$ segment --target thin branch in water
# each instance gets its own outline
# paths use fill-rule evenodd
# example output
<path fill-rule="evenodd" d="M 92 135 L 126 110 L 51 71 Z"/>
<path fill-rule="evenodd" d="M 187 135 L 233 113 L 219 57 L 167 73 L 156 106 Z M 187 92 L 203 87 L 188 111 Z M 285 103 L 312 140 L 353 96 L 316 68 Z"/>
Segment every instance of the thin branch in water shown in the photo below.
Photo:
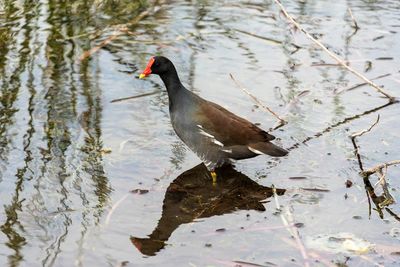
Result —
<path fill-rule="evenodd" d="M 308 267 L 309 265 L 310 267 L 308 254 L 301 240 L 298 230 L 293 226 L 294 224 L 294 219 L 292 213 L 291 213 L 289 208 L 285 208 L 287 217 L 283 214 L 279 202 L 278 197 L 275 186 L 273 185 L 272 184 L 272 189 L 275 202 L 277 210 L 281 211 L 280 213 L 280 217 L 284 225 L 293 238 L 296 240 L 297 246 L 305 262 L 304 261 L 304 266 Z M 290 221 L 290 225 L 288 221 L 288 219 Z"/>
<path fill-rule="evenodd" d="M 383 181 L 380 180 L 384 180 L 386 176 L 387 172 L 387 168 L 388 169 L 386 165 L 384 169 L 386 170 L 383 173 L 382 170 L 378 171 L 378 176 L 381 178 L 375 183 L 374 188 L 376 188 L 378 184 L 382 184 Z"/>
<path fill-rule="evenodd" d="M 110 102 L 110 103 L 114 103 L 123 101 L 133 99 L 139 98 L 152 95 L 157 94 L 163 91 L 157 90 L 149 93 L 147 93 L 141 94 L 133 96 L 121 98 L 115 99 L 111 101 Z"/>
<path fill-rule="evenodd" d="M 286 104 L 286 109 L 288 109 L 289 111 L 290 108 L 298 103 L 300 99 L 308 95 L 311 91 L 309 90 L 304 90 L 302 91 L 295 96 L 294 96 L 292 100 L 291 99 L 287 105 Z"/>
<path fill-rule="evenodd" d="M 400 222 L 400 218 L 399 215 L 395 214 L 392 210 L 386 207 L 385 210 L 391 215 L 398 221 Z"/>
<path fill-rule="evenodd" d="M 366 183 L 366 187 L 371 189 L 366 191 L 375 194 L 372 186 L 371 186 L 368 178 L 372 173 L 376 173 L 379 179 L 378 183 L 380 184 L 383 190 L 383 196 L 379 197 L 375 197 L 374 202 L 377 206 L 378 213 L 383 217 L 382 208 L 395 203 L 394 197 L 390 194 L 386 180 L 387 166 L 386 164 L 382 165 L 378 165 L 379 168 L 375 169 L 371 174 L 367 175 L 365 174 L 366 172 L 364 171 L 358 147 L 356 143 L 356 138 L 361 136 L 368 132 L 370 132 L 372 129 L 379 121 L 380 116 L 378 115 L 376 121 L 368 128 L 358 132 L 352 134 L 350 137 L 352 141 L 357 158 L 359 163 L 361 174 L 364 178 L 364 183 Z M 385 167 L 385 173 L 381 170 Z"/>
<path fill-rule="evenodd" d="M 368 190 L 364 191 L 366 192 L 368 203 L 368 211 L 369 219 L 371 219 L 372 210 L 371 199 L 370 194 L 369 196 Z"/>
<path fill-rule="evenodd" d="M 356 137 L 359 137 L 368 132 L 371 131 L 374 126 L 379 122 L 380 117 L 379 113 L 376 120 L 368 129 L 365 129 L 358 132 L 354 133 L 350 136 L 354 148 L 354 152 L 357 158 L 359 165 L 361 171 L 364 171 L 363 164 L 362 165 L 361 154 L 359 153 L 359 149 L 358 146 L 356 142 Z"/>
<path fill-rule="evenodd" d="M 238 29 L 234 29 L 234 30 L 243 34 L 257 38 L 274 44 L 282 44 L 283 42 L 272 38 L 261 36 L 253 33 Z"/>
<path fill-rule="evenodd" d="M 243 34 L 256 38 L 266 41 L 273 44 L 283 44 L 283 41 L 278 40 L 268 37 L 263 36 L 249 32 L 243 30 L 237 29 L 233 29 L 236 31 Z M 302 48 L 302 47 L 294 43 L 289 43 L 296 49 L 290 53 L 292 54 L 298 51 L 298 50 Z"/>
<path fill-rule="evenodd" d="M 312 41 L 316 44 L 330 56 L 334 59 L 343 67 L 358 77 L 366 82 L 386 97 L 392 102 L 396 101 L 394 97 L 389 94 L 382 88 L 367 78 L 362 74 L 349 66 L 340 58 L 334 53 L 332 52 L 325 46 L 319 41 L 316 39 L 309 33 L 298 23 L 295 20 L 291 15 L 289 15 L 285 8 L 281 3 L 279 0 L 274 0 L 274 1 L 279 7 L 286 18 L 298 29 L 302 32 Z"/>
<path fill-rule="evenodd" d="M 375 206 L 374 210 L 377 211 L 378 215 L 382 220 L 383 218 L 383 212 L 380 203 L 382 203 L 384 201 L 384 197 L 380 196 L 378 196 L 375 192 L 374 188 L 373 188 L 369 179 L 368 178 L 364 178 L 364 182 L 366 193 L 368 197 L 368 201 L 370 204 L 370 199 L 371 199 Z M 369 206 L 369 215 L 371 218 L 371 206 Z"/>
<path fill-rule="evenodd" d="M 380 117 L 379 113 L 376 120 L 369 128 L 368 128 L 352 134 L 351 137 L 352 138 L 360 137 L 361 136 L 366 133 L 371 131 L 374 126 L 376 126 L 379 121 Z"/>
<path fill-rule="evenodd" d="M 340 66 L 338 67 L 342 66 L 338 63 L 313 63 L 312 62 L 311 67 L 318 67 L 323 66 L 328 67 L 326 66 L 332 67 L 336 67 Z M 347 61 L 346 63 L 348 63 Z"/>
<path fill-rule="evenodd" d="M 108 225 L 111 219 L 112 214 L 113 214 L 118 207 L 130 194 L 128 193 L 126 194 L 113 205 L 110 210 L 106 217 L 105 224 L 104 222 L 105 226 L 109 226 Z"/>
<path fill-rule="evenodd" d="M 400 160 L 395 160 L 380 164 L 379 164 L 371 168 L 366 170 L 361 173 L 363 176 L 367 177 L 388 166 L 397 165 L 399 165 L 400 164 Z"/>
<path fill-rule="evenodd" d="M 266 106 L 258 99 L 253 95 L 243 86 L 237 81 L 231 73 L 230 72 L 230 76 L 231 78 L 239 89 L 240 89 L 253 99 L 254 103 L 255 102 L 261 107 L 265 110 L 270 113 L 276 118 L 278 119 L 279 123 L 279 127 L 283 126 L 284 125 L 288 123 L 283 119 L 276 113 Z"/>
<path fill-rule="evenodd" d="M 361 155 L 360 155 L 358 147 L 356 143 L 355 138 L 351 138 L 352 143 L 354 148 L 354 154 L 356 155 L 360 170 L 363 171 L 364 171 L 363 164 L 362 165 Z"/>
<path fill-rule="evenodd" d="M 382 208 L 386 206 L 388 206 L 394 203 L 395 203 L 395 201 L 392 195 L 390 194 L 386 180 L 387 166 L 385 166 L 385 173 L 383 173 L 382 169 L 379 169 L 377 172 L 377 176 L 379 177 L 379 181 L 377 181 L 381 184 L 385 197 L 384 201 L 383 201 L 378 205 Z"/>
<path fill-rule="evenodd" d="M 360 28 L 357 23 L 353 15 L 352 11 L 350 7 L 348 7 L 348 11 L 350 16 L 353 23 L 352 27 L 357 31 L 359 28 L 360 30 Z"/>
<path fill-rule="evenodd" d="M 340 94 L 346 91 L 350 91 L 356 89 L 360 87 L 369 84 L 365 82 L 361 83 L 360 83 L 350 86 L 350 87 L 339 90 L 335 89 L 333 92 L 336 94 Z M 386 73 L 388 74 L 381 75 L 371 79 L 371 80 L 375 80 L 387 77 L 391 75 L 390 73 Z"/>
<path fill-rule="evenodd" d="M 346 118 L 334 124 L 329 126 L 323 130 L 313 135 L 306 138 L 302 141 L 294 144 L 290 147 L 285 149 L 290 151 L 297 148 L 302 144 L 304 144 L 323 135 L 328 132 L 329 132 L 333 129 L 345 124 L 349 122 L 367 115 L 375 112 L 391 105 L 398 103 L 398 101 L 393 102 L 389 101 L 389 102 L 382 105 L 355 115 Z"/>

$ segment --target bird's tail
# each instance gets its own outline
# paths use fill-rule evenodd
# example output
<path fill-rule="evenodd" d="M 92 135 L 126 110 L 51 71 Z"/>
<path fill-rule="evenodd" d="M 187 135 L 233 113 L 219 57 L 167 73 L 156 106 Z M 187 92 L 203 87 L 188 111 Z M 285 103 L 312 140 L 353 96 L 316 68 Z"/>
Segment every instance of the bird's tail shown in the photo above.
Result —
<path fill-rule="evenodd" d="M 258 154 L 265 154 L 276 157 L 280 157 L 284 156 L 288 154 L 288 151 L 270 142 L 258 142 L 260 143 L 250 144 L 248 147 L 251 152 Z"/>

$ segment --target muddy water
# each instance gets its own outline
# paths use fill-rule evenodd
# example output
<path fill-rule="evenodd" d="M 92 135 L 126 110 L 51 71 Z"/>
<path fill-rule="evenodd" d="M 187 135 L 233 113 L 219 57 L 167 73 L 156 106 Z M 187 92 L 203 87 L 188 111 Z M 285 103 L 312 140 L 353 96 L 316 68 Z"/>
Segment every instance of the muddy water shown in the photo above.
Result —
<path fill-rule="evenodd" d="M 379 185 L 367 195 L 359 167 L 349 135 L 370 125 L 380 113 L 380 121 L 373 131 L 357 139 L 364 168 L 399 158 L 399 104 L 385 106 L 387 101 L 367 85 L 339 95 L 334 92 L 361 82 L 356 76 L 330 63 L 336 63 L 301 33 L 289 26 L 272 1 L 175 1 L 166 3 L 154 14 L 129 27 L 131 33 L 123 34 L 85 60 L 78 60 L 84 52 L 99 45 L 114 33 L 113 25 L 128 23 L 152 4 L 144 1 L 0 1 L 0 266 L 277 266 L 330 266 L 337 263 L 343 266 L 400 265 L 399 205 L 394 204 L 382 209 L 375 205 L 383 193 Z M 239 162 L 234 166 L 220 171 L 222 179 L 215 188 L 209 182 L 207 173 L 197 157 L 185 147 L 172 130 L 169 119 L 167 95 L 159 78 L 136 79 L 151 55 L 165 55 L 173 60 L 184 84 L 193 91 L 268 129 L 275 124 L 275 119 L 251 101 L 230 79 L 229 72 L 266 105 L 285 117 L 289 124 L 274 132 L 280 144 L 288 148 L 300 142 L 287 157 L 279 159 L 260 157 Z M 339 1 L 283 1 L 287 8 L 307 30 L 356 69 L 371 78 L 386 74 L 392 74 L 375 81 L 395 96 L 399 96 L 400 26 L 400 5 L 398 1 Z M 399 168 L 389 167 L 386 177 L 392 197 L 400 199 Z M 114 99 L 154 92 L 153 95 L 112 103 Z M 360 28 L 356 32 L 347 10 L 350 6 Z M 278 205 L 273 198 L 273 185 L 278 189 Z M 370 176 L 372 187 L 378 178 Z M 344 183 L 348 180 L 353 184 L 348 189 Z M 285 220 L 296 227 L 285 227 Z"/>

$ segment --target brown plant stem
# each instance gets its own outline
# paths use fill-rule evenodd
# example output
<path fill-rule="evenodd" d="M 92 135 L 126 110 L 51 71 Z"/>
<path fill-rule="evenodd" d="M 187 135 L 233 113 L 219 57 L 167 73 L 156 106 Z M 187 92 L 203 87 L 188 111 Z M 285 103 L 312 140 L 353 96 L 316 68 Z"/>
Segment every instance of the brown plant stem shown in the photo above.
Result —
<path fill-rule="evenodd" d="M 388 162 L 379 164 L 362 172 L 361 174 L 364 176 L 370 176 L 370 175 L 375 173 L 380 170 L 381 170 L 386 167 L 389 166 L 395 165 L 399 165 L 400 164 L 400 160 L 393 160 Z"/>

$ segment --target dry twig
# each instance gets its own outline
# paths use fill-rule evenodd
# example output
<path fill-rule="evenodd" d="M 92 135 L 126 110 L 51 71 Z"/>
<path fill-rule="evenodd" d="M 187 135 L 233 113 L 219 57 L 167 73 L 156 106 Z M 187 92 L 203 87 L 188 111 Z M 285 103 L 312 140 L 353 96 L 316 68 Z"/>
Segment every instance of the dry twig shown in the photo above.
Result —
<path fill-rule="evenodd" d="M 126 100 L 134 99 L 138 98 L 152 95 L 162 92 L 163 91 L 158 90 L 148 93 L 141 94 L 133 96 L 121 98 L 115 99 L 109 102 L 111 103 L 120 102 Z"/>
<path fill-rule="evenodd" d="M 293 225 L 294 225 L 294 219 L 292 213 L 291 213 L 289 208 L 285 208 L 287 217 L 282 213 L 278 198 L 278 197 L 275 186 L 273 184 L 272 189 L 277 211 L 278 210 L 281 211 L 280 214 L 281 219 L 284 225 L 288 231 L 296 241 L 298 249 L 299 249 L 302 256 L 305 262 L 304 261 L 304 266 L 310 267 L 308 254 L 303 244 L 298 231 Z"/>
<path fill-rule="evenodd" d="M 379 113 L 376 120 L 368 129 L 367 129 L 354 133 L 350 136 L 354 149 L 355 152 L 354 152 L 357 158 L 359 165 L 361 171 L 364 171 L 360 153 L 358 147 L 356 143 L 356 137 L 359 137 L 368 132 L 371 131 L 374 126 L 378 123 L 380 118 Z"/>
<path fill-rule="evenodd" d="M 390 194 L 386 180 L 387 167 L 389 163 L 380 164 L 373 168 L 364 171 L 361 158 L 358 147 L 356 143 L 356 137 L 359 137 L 366 133 L 371 131 L 374 126 L 379 122 L 379 114 L 376 121 L 368 128 L 358 132 L 354 133 L 350 136 L 352 141 L 361 171 L 361 175 L 365 178 L 364 180 L 370 188 L 370 195 L 372 192 L 373 196 L 374 202 L 377 206 L 380 216 L 383 216 L 381 208 L 392 204 L 395 202 L 393 196 Z M 373 189 L 368 180 L 368 177 L 375 172 L 379 178 L 378 182 L 381 186 L 384 192 L 383 197 L 376 197 Z M 390 165 L 400 164 L 400 161 L 392 161 Z M 385 168 L 385 173 L 383 172 L 383 168 Z"/>
<path fill-rule="evenodd" d="M 353 15 L 352 11 L 350 7 L 348 7 L 348 11 L 352 20 L 353 24 L 352 27 L 356 30 L 360 29 L 360 28 L 357 23 Z"/>
<path fill-rule="evenodd" d="M 400 222 L 400 218 L 399 215 L 398 215 L 395 213 L 390 209 L 386 207 L 385 210 L 391 215 L 398 221 Z"/>
<path fill-rule="evenodd" d="M 383 191 L 386 197 L 385 200 L 380 203 L 379 202 L 379 206 L 382 208 L 384 207 L 392 204 L 396 202 L 395 201 L 392 195 L 390 194 L 386 180 L 387 166 L 385 166 L 385 173 L 383 173 L 382 169 L 378 170 L 377 173 L 379 179 L 378 183 L 381 184 Z"/>
<path fill-rule="evenodd" d="M 257 38 L 268 42 L 274 44 L 280 44 L 284 43 L 282 41 L 271 38 L 258 35 L 253 33 L 238 29 L 233 29 L 236 31 L 243 34 Z"/>
<path fill-rule="evenodd" d="M 335 88 L 334 93 L 336 94 L 340 94 L 346 91 L 350 91 L 356 89 L 360 87 L 369 84 L 365 82 L 362 83 L 360 83 L 350 86 L 350 87 L 339 90 L 336 90 Z M 371 80 L 375 80 L 387 77 L 391 75 L 390 73 L 386 73 L 388 74 L 381 75 L 371 79 Z"/>
<path fill-rule="evenodd" d="M 329 132 L 333 129 L 350 122 L 372 113 L 376 112 L 391 105 L 398 103 L 397 101 L 393 102 L 389 101 L 389 102 L 382 105 L 355 115 L 348 117 L 344 118 L 344 119 L 334 124 L 327 127 L 321 131 L 317 133 L 312 136 L 309 136 L 300 142 L 295 143 L 290 147 L 286 149 L 290 151 L 297 148 L 302 144 L 308 143 L 308 142 L 312 140 L 320 137 L 325 134 Z"/>
<path fill-rule="evenodd" d="M 270 113 L 276 118 L 278 119 L 279 123 L 279 125 L 273 129 L 276 129 L 288 123 L 283 119 L 276 113 L 266 106 L 252 94 L 243 86 L 237 81 L 231 73 L 230 74 L 231 79 L 235 82 L 236 86 L 244 92 L 253 99 L 254 103 L 255 102 L 261 107 L 265 110 Z"/>
<path fill-rule="evenodd" d="M 319 41 L 316 39 L 309 33 L 298 23 L 295 20 L 286 10 L 279 0 L 274 0 L 274 2 L 278 5 L 282 12 L 285 16 L 295 27 L 301 31 L 311 40 L 316 44 L 330 56 L 334 59 L 343 67 L 358 77 L 363 80 L 374 88 L 380 93 L 387 97 L 391 102 L 395 102 L 395 97 L 394 97 L 389 94 L 382 88 L 367 78 L 362 74 L 349 66 L 339 57 L 334 53 L 332 52 L 325 46 Z"/>
<path fill-rule="evenodd" d="M 105 226 L 109 226 L 108 225 L 111 219 L 111 217 L 114 212 L 118 207 L 129 195 L 129 193 L 126 194 L 115 203 L 111 208 L 106 217 L 106 219 L 104 224 Z"/>
<path fill-rule="evenodd" d="M 361 173 L 364 176 L 370 176 L 370 175 L 375 173 L 379 170 L 381 170 L 386 167 L 394 165 L 398 165 L 400 164 L 400 160 L 394 160 L 392 161 L 391 161 L 377 165 L 371 168 L 366 170 Z"/>
<path fill-rule="evenodd" d="M 274 44 L 283 44 L 283 41 L 282 41 L 267 37 L 256 34 L 242 30 L 238 29 L 233 29 L 236 31 L 243 34 L 266 41 L 266 42 Z M 289 44 L 291 45 L 296 49 L 290 53 L 292 54 L 296 52 L 300 49 L 302 48 L 302 47 L 292 42 Z"/>
<path fill-rule="evenodd" d="M 379 122 L 380 117 L 379 113 L 376 120 L 368 129 L 365 129 L 358 132 L 352 134 L 351 137 L 352 138 L 360 137 L 361 136 L 366 133 L 371 131 L 374 126 Z"/>

